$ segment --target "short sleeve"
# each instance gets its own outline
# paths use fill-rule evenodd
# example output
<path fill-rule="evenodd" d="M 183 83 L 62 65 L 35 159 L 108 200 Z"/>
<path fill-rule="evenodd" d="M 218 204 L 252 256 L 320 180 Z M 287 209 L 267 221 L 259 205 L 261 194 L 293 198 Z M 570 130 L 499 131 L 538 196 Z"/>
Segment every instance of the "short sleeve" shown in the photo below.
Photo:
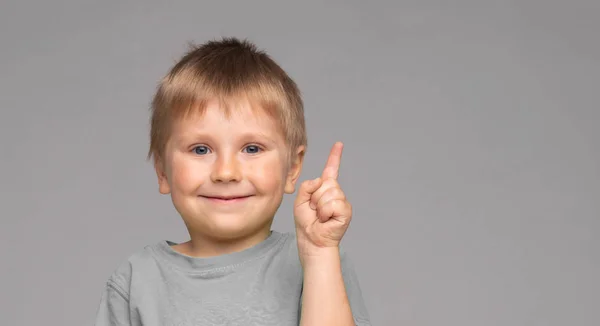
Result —
<path fill-rule="evenodd" d="M 94 326 L 130 326 L 130 319 L 129 300 L 128 296 L 121 286 L 120 286 L 110 279 L 106 284 L 106 285 L 101 297 L 100 304 L 98 308 Z"/>
<path fill-rule="evenodd" d="M 369 313 L 364 299 L 357 274 L 352 260 L 346 252 L 342 248 L 341 255 L 342 273 L 348 298 L 356 326 L 369 326 L 371 325 Z"/>

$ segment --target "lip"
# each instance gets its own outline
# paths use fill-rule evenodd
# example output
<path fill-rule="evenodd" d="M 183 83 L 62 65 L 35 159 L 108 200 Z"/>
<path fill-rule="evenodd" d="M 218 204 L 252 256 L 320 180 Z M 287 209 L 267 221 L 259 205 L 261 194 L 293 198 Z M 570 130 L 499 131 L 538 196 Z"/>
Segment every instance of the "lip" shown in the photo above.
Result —
<path fill-rule="evenodd" d="M 227 197 L 219 197 L 203 196 L 199 196 L 201 197 L 208 200 L 208 201 L 219 204 L 231 204 L 240 203 L 245 201 L 252 197 L 251 195 L 247 196 Z"/>

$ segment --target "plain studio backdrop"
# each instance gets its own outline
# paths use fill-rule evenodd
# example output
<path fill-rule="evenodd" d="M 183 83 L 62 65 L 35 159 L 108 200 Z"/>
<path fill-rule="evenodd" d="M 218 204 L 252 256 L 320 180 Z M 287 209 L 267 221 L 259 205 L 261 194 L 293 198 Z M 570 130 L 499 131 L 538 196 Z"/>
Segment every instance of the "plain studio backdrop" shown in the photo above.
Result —
<path fill-rule="evenodd" d="M 600 326 L 600 2 L 596 1 L 254 1 L 20 1 L 2 1 L 0 8 L 0 82 L 1 232 L 0 325 L 91 325 L 108 275 L 132 253 L 159 239 L 187 240 L 187 233 L 168 196 L 159 195 L 153 167 L 145 159 L 148 142 L 148 106 L 158 80 L 189 44 L 227 36 L 247 38 L 268 51 L 297 82 L 304 93 L 310 147 L 302 180 L 319 176 L 334 141 L 345 141 L 340 180 L 354 207 L 354 219 L 344 241 L 355 261 L 373 325 Z M 276 218 L 275 229 L 293 231 L 292 196 L 287 196 Z"/>

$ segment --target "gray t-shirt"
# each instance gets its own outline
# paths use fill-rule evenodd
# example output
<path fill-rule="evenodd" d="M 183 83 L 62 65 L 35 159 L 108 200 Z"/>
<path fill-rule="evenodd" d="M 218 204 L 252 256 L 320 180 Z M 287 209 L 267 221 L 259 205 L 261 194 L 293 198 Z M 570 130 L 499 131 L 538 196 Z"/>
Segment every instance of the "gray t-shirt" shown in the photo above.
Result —
<path fill-rule="evenodd" d="M 126 262 L 117 268 L 107 281 L 97 313 L 95 326 L 118 325 L 170 326 L 175 325 L 275 325 L 279 326 L 298 325 L 300 320 L 303 273 L 299 259 L 295 234 L 273 231 L 265 241 L 243 251 L 210 258 L 198 258 L 180 254 L 171 248 L 174 242 L 166 240 L 150 245 L 130 256 Z M 346 253 L 342 250 L 342 270 L 348 296 L 356 325 L 371 325 L 367 309 L 363 299 L 356 273 Z"/>

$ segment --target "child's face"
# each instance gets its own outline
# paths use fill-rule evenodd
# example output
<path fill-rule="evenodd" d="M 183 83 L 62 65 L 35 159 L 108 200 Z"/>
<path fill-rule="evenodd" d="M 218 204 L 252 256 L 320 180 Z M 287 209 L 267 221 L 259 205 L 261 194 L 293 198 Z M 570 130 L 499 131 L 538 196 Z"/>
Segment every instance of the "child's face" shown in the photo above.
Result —
<path fill-rule="evenodd" d="M 290 150 L 286 145 L 283 136 L 272 119 L 262 112 L 254 114 L 247 103 L 234 108 L 232 115 L 228 119 L 219 107 L 218 101 L 210 102 L 202 116 L 192 116 L 177 122 L 174 126 L 172 135 L 165 151 L 164 164 L 157 165 L 160 192 L 164 194 L 170 193 L 174 204 L 191 233 L 202 234 L 211 238 L 228 239 L 247 237 L 270 229 L 272 219 L 281 203 L 284 193 L 293 193 L 302 165 L 302 154 L 293 162 L 288 161 Z"/>

